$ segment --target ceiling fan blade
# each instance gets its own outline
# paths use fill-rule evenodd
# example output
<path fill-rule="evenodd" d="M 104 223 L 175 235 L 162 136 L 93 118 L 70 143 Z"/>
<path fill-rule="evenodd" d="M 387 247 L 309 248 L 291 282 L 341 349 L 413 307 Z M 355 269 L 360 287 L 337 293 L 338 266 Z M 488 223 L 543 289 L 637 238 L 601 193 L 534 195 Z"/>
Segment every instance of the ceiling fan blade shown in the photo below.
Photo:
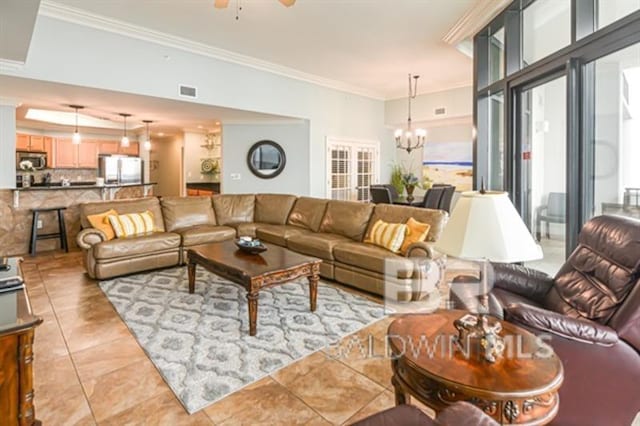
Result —
<path fill-rule="evenodd" d="M 295 4 L 296 0 L 279 0 L 281 4 L 282 4 L 287 7 L 293 6 Z"/>
<path fill-rule="evenodd" d="M 222 9 L 220 8 L 225 8 L 228 6 L 229 0 L 215 0 L 214 3 L 214 7 L 217 8 Z"/>

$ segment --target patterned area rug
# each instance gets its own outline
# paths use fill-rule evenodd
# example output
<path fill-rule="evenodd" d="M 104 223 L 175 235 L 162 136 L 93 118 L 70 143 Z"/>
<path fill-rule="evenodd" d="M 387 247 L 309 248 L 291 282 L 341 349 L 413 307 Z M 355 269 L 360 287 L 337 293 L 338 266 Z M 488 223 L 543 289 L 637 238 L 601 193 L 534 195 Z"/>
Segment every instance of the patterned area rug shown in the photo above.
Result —
<path fill-rule="evenodd" d="M 259 292 L 257 336 L 248 336 L 248 310 L 245 290 L 201 268 L 197 269 L 195 294 L 188 294 L 187 267 L 177 267 L 169 269 L 119 278 L 100 282 L 100 286 L 161 374 L 189 413 L 195 412 L 235 391 L 384 317 L 383 306 L 319 282 L 316 312 L 309 312 L 309 296 L 306 278 Z"/>

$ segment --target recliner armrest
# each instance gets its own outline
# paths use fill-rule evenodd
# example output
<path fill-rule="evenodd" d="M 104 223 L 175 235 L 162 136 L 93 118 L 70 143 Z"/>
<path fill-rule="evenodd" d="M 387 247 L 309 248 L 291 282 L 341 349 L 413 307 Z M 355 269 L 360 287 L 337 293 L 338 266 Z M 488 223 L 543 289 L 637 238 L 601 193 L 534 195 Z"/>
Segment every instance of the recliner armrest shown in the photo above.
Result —
<path fill-rule="evenodd" d="M 493 286 L 499 288 L 512 292 L 542 304 L 545 296 L 553 285 L 553 278 L 545 273 L 514 264 L 502 263 L 492 263 L 493 271 L 494 275 L 493 280 Z"/>
<path fill-rule="evenodd" d="M 589 320 L 573 318 L 551 311 L 524 304 L 511 304 L 505 308 L 505 319 L 508 321 L 518 323 L 535 329 L 552 333 L 565 338 L 585 343 L 598 344 L 604 346 L 613 346 L 618 340 L 618 336 L 615 330 L 611 328 Z"/>
<path fill-rule="evenodd" d="M 86 250 L 90 249 L 93 245 L 108 240 L 104 232 L 98 229 L 94 228 L 87 228 L 80 231 L 76 238 L 76 241 L 79 247 Z"/>
<path fill-rule="evenodd" d="M 434 254 L 433 249 L 430 244 L 422 241 L 416 242 L 411 244 L 407 249 L 405 255 L 407 257 L 422 257 L 433 258 Z"/>

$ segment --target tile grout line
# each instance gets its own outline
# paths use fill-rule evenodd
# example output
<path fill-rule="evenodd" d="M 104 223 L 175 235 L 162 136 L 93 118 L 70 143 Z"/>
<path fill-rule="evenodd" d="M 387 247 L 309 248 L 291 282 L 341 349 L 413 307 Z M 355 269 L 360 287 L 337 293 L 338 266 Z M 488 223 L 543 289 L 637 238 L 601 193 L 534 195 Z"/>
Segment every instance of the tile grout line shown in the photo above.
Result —
<path fill-rule="evenodd" d="M 67 355 L 73 366 L 74 371 L 79 385 L 81 389 L 86 403 L 90 411 L 92 419 L 96 425 L 98 424 L 93 408 L 90 403 L 89 399 L 81 379 L 80 378 L 76 364 L 73 357 L 72 357 L 70 348 L 67 339 L 60 323 L 56 309 L 49 294 L 49 290 L 48 289 L 45 281 L 42 276 L 38 263 L 36 263 L 36 267 L 37 271 L 46 293 L 59 331 L 64 343 L 67 350 Z"/>

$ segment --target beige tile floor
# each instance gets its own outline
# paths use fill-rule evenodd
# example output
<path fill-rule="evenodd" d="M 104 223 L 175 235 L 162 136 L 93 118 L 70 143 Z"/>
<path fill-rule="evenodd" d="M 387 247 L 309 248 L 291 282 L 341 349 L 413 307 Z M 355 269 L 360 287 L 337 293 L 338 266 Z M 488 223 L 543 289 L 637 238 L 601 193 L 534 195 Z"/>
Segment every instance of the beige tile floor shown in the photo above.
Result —
<path fill-rule="evenodd" d="M 259 381 L 192 415 L 188 415 L 95 282 L 85 275 L 79 251 L 70 254 L 50 253 L 24 259 L 23 270 L 34 312 L 44 318 L 43 324 L 36 330 L 34 371 L 36 415 L 46 425 L 226 425 L 283 424 L 333 425 L 347 424 L 392 406 L 395 402 L 390 381 L 391 373 L 390 362 L 384 358 L 384 336 L 391 319 L 387 318 L 359 332 L 358 337 L 370 336 L 377 356 L 368 358 L 357 350 L 348 351 L 331 348 L 311 355 Z"/>

